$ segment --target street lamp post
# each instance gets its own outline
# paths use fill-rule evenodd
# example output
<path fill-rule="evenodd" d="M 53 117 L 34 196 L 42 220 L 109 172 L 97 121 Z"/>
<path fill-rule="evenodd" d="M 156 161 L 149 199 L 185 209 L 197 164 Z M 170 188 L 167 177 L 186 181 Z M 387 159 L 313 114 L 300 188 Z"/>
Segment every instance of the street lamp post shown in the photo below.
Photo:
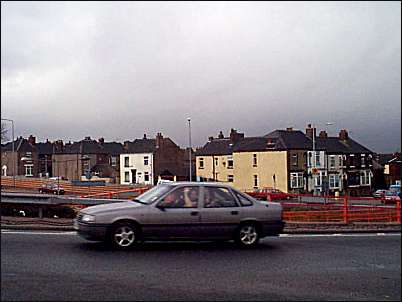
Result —
<path fill-rule="evenodd" d="M 191 147 L 192 149 L 191 142 L 191 119 L 189 116 L 187 119 L 189 126 L 189 177 L 190 183 L 192 180 L 192 152 Z"/>
<path fill-rule="evenodd" d="M 15 150 L 14 143 L 14 121 L 11 119 L 1 118 L 1 120 L 7 121 L 11 122 L 12 126 L 12 145 L 13 163 L 13 181 L 14 189 L 16 185 L 15 174 L 16 173 L 15 170 L 16 164 L 15 166 L 16 160 L 14 152 Z M 17 166 L 18 168 L 18 163 Z"/>
<path fill-rule="evenodd" d="M 315 183 L 316 177 L 314 176 L 316 171 L 316 138 L 315 140 L 316 132 L 315 125 L 314 123 L 312 124 L 313 132 L 312 138 L 313 144 L 313 153 L 312 168 L 313 174 L 312 172 L 313 178 L 313 195 L 316 195 L 316 187 Z M 333 123 L 331 122 L 326 122 L 325 125 L 328 126 L 333 125 Z M 327 163 L 326 164 L 326 175 L 327 173 L 328 174 L 328 170 Z M 328 175 L 326 177 L 326 179 L 328 179 Z M 321 181 L 321 185 L 322 187 L 322 183 Z"/>

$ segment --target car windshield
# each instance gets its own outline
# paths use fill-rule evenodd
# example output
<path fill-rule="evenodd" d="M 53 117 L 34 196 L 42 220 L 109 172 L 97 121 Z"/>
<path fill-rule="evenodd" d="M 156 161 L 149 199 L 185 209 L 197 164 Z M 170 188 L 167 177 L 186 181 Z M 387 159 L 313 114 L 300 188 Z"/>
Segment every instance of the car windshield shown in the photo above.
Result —
<path fill-rule="evenodd" d="M 388 191 L 384 194 L 387 196 L 395 196 L 398 194 L 396 192 L 392 191 Z"/>
<path fill-rule="evenodd" d="M 136 200 L 140 201 L 141 203 L 150 204 L 156 200 L 164 194 L 168 192 L 168 191 L 172 189 L 172 186 L 168 185 L 161 184 L 159 185 L 158 185 L 145 192 L 137 197 Z"/>

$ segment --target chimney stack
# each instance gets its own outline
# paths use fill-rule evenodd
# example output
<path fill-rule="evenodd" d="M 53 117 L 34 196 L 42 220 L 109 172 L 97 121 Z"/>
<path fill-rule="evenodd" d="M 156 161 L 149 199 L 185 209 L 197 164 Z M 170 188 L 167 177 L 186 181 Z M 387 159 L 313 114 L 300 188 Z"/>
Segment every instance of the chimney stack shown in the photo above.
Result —
<path fill-rule="evenodd" d="M 214 140 L 213 136 L 211 136 L 208 138 L 209 142 L 212 142 Z"/>
<path fill-rule="evenodd" d="M 28 139 L 29 144 L 34 145 L 35 145 L 36 141 L 36 138 L 34 136 L 30 135 Z"/>
<path fill-rule="evenodd" d="M 316 135 L 316 131 L 315 127 L 314 130 L 311 125 L 312 124 L 308 124 L 307 128 L 306 129 L 306 136 L 310 138 L 311 139 L 313 139 L 313 135 L 314 136 Z"/>
<path fill-rule="evenodd" d="M 224 137 L 223 133 L 221 130 L 218 136 L 218 139 L 223 139 Z"/>
<path fill-rule="evenodd" d="M 102 145 L 104 142 L 104 138 L 102 137 L 98 139 L 98 142 Z"/>
<path fill-rule="evenodd" d="M 321 132 L 320 130 L 319 137 L 322 138 L 327 138 L 328 136 L 326 131 L 322 130 Z"/>
<path fill-rule="evenodd" d="M 163 140 L 163 135 L 161 133 L 157 133 L 156 138 L 156 148 L 160 148 L 162 146 Z"/>
<path fill-rule="evenodd" d="M 348 139 L 348 133 L 346 129 L 342 129 L 339 133 L 339 137 L 341 140 L 345 140 Z"/>
<path fill-rule="evenodd" d="M 239 133 L 234 129 L 232 128 L 230 132 L 230 138 L 231 142 L 235 143 L 244 138 L 244 133 Z"/>
<path fill-rule="evenodd" d="M 143 136 L 144 141 L 146 138 L 147 140 L 147 137 L 145 133 Z"/>

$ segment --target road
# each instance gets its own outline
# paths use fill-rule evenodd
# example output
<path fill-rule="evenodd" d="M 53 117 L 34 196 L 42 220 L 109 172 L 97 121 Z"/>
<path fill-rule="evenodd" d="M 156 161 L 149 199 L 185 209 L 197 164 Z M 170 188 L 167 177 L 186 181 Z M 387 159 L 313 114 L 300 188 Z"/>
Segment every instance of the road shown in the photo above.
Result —
<path fill-rule="evenodd" d="M 50 300 L 54 301 L 103 300 L 240 300 L 372 300 L 398 301 L 401 297 L 401 234 L 345 235 L 286 236 L 264 239 L 258 248 L 250 250 L 239 249 L 232 242 L 220 243 L 205 242 L 147 243 L 132 251 L 113 251 L 101 243 L 85 241 L 73 233 L 16 232 L 3 230 L 1 236 L 1 300 Z"/>

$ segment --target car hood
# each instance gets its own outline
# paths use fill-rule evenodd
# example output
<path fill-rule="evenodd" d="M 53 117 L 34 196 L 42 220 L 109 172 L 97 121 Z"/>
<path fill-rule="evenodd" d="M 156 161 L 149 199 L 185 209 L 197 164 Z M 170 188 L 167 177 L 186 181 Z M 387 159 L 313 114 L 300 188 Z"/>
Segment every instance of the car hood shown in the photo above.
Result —
<path fill-rule="evenodd" d="M 93 215 L 102 213 L 107 212 L 115 211 L 116 210 L 120 210 L 128 208 L 132 209 L 138 207 L 142 207 L 145 205 L 136 202 L 130 201 L 124 201 L 126 202 L 121 202 L 106 204 L 97 205 L 88 207 L 80 211 L 80 213 Z"/>

